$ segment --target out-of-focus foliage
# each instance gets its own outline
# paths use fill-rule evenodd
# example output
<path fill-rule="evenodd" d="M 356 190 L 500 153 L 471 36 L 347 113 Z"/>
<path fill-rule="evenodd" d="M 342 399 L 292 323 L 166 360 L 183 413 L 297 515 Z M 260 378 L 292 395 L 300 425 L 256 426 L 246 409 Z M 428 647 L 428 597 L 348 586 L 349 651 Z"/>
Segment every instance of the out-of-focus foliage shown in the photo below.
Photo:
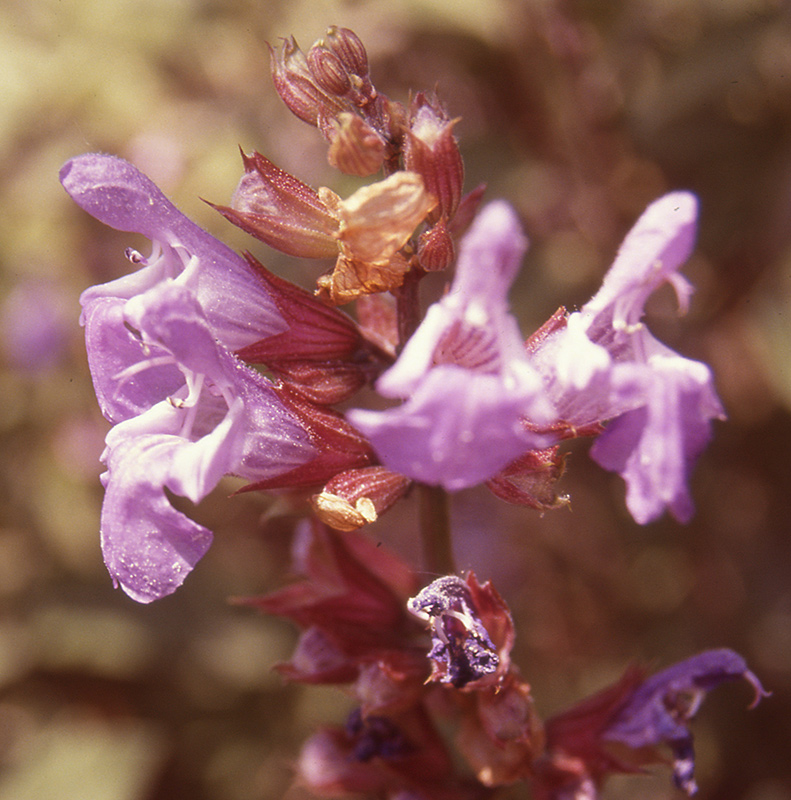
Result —
<path fill-rule="evenodd" d="M 289 761 L 315 722 L 343 715 L 347 699 L 330 691 L 285 689 L 270 667 L 291 652 L 291 629 L 226 603 L 227 596 L 270 590 L 284 582 L 292 507 L 285 500 L 245 494 L 228 501 L 228 483 L 198 509 L 201 521 L 216 532 L 216 545 L 180 593 L 150 607 L 137 606 L 111 587 L 98 551 L 99 456 L 107 427 L 95 406 L 77 322 L 79 291 L 124 272 L 123 247 L 142 244 L 96 224 L 69 201 L 56 180 L 60 164 L 75 154 L 98 149 L 124 156 L 151 175 L 185 212 L 238 249 L 249 248 L 268 265 L 306 286 L 316 280 L 315 265 L 285 259 L 239 233 L 198 198 L 227 204 L 242 170 L 237 147 L 257 149 L 302 180 L 347 194 L 357 185 L 329 169 L 321 137 L 282 108 L 271 85 L 265 42 L 293 33 L 306 46 L 334 23 L 355 29 L 369 49 L 376 84 L 395 100 L 436 86 L 458 125 L 470 188 L 482 181 L 518 207 L 533 244 L 511 301 L 528 332 L 561 304 L 580 305 L 594 290 L 623 234 L 650 200 L 672 187 L 692 189 L 701 198 L 701 236 L 686 273 L 699 289 L 687 318 L 677 322 L 670 295 L 654 304 L 650 324 L 674 349 L 712 364 L 731 421 L 720 425 L 694 479 L 697 518 L 685 529 L 667 520 L 640 530 L 626 515 L 620 482 L 590 468 L 583 448 L 573 451 L 565 484 L 573 508 L 539 517 L 472 490 L 455 496 L 456 552 L 460 565 L 496 582 L 518 621 L 515 657 L 546 715 L 611 682 L 634 657 L 663 666 L 705 648 L 727 646 L 740 651 L 774 697 L 749 715 L 738 690 L 713 697 L 697 724 L 699 796 L 720 800 L 789 800 L 787 746 L 791 733 L 791 459 L 791 56 L 791 14 L 783 0 L 635 0 L 603 3 L 550 0 L 278 0 L 261 4 L 250 0 L 9 0 L 0 7 L 0 520 L 0 800 L 252 800 L 303 795 L 290 785 Z M 415 509 L 407 502 L 372 527 L 371 534 L 413 556 Z M 668 798 L 667 774 L 656 779 L 613 780 L 609 798 Z"/>

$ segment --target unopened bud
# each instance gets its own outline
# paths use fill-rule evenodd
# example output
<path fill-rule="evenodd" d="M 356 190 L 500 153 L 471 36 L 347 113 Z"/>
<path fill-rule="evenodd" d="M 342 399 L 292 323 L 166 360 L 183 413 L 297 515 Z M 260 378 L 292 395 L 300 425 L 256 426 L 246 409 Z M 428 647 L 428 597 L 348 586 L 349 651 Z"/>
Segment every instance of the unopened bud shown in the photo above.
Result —
<path fill-rule="evenodd" d="M 342 683 L 354 681 L 359 667 L 351 661 L 319 627 L 311 627 L 302 632 L 290 662 L 275 664 L 274 669 L 282 675 L 286 680 L 309 683 Z"/>
<path fill-rule="evenodd" d="M 319 363 L 312 361 L 277 361 L 271 360 L 266 363 L 278 377 L 289 382 L 292 387 L 311 402 L 321 405 L 334 405 L 350 398 L 367 383 L 368 375 L 365 365 L 341 361 Z"/>
<path fill-rule="evenodd" d="M 328 154 L 328 161 L 333 166 L 346 174 L 364 177 L 374 174 L 381 168 L 385 155 L 385 141 L 368 123 L 355 114 L 344 112 L 335 117 L 334 130 L 331 134 L 331 144 Z"/>
<path fill-rule="evenodd" d="M 524 506 L 543 511 L 571 505 L 568 496 L 557 492 L 557 483 L 565 469 L 565 455 L 559 452 L 558 445 L 541 450 L 529 450 L 488 481 L 486 485 L 495 496 L 511 504 Z"/>
<path fill-rule="evenodd" d="M 418 257 L 421 267 L 427 271 L 442 271 L 452 264 L 455 252 L 453 241 L 448 231 L 446 219 L 443 215 L 435 225 L 421 234 L 418 241 Z"/>
<path fill-rule="evenodd" d="M 278 94 L 292 112 L 298 117 L 309 124 L 317 126 L 320 115 L 330 118 L 347 108 L 343 102 L 327 93 L 317 82 L 309 66 L 307 59 L 292 36 L 284 41 L 280 55 L 276 55 L 274 49 L 269 45 L 273 81 Z"/>
<path fill-rule="evenodd" d="M 344 96 L 351 86 L 347 70 L 338 56 L 321 45 L 316 44 L 309 49 L 307 56 L 307 62 L 317 84 L 330 95 Z"/>
<path fill-rule="evenodd" d="M 471 224 L 477 212 L 486 189 L 486 184 L 479 184 L 477 187 L 462 197 L 459 203 L 455 216 L 449 222 L 449 228 L 453 235 L 457 237 L 461 236 Z"/>
<path fill-rule="evenodd" d="M 406 493 L 411 484 L 410 480 L 381 466 L 375 466 L 350 470 L 337 474 L 326 485 L 321 493 L 310 499 L 318 518 L 337 530 L 350 531 L 374 521 Z"/>
<path fill-rule="evenodd" d="M 458 206 L 463 186 L 464 168 L 458 145 L 452 131 L 457 120 L 449 120 L 441 110 L 430 105 L 423 95 L 416 97 L 417 110 L 413 109 L 405 144 L 404 160 L 406 169 L 416 172 L 422 176 L 427 190 L 438 199 L 438 212 L 451 219 Z"/>
<path fill-rule="evenodd" d="M 367 52 L 360 38 L 350 29 L 331 26 L 328 30 L 323 42 L 325 46 L 333 51 L 340 59 L 349 72 L 362 77 L 368 75 L 369 67 Z"/>
<path fill-rule="evenodd" d="M 392 294 L 369 294 L 362 295 L 357 299 L 356 310 L 358 325 L 361 333 L 367 341 L 371 342 L 387 356 L 394 360 L 396 356 L 396 350 L 398 342 L 398 322 L 395 302 Z"/>

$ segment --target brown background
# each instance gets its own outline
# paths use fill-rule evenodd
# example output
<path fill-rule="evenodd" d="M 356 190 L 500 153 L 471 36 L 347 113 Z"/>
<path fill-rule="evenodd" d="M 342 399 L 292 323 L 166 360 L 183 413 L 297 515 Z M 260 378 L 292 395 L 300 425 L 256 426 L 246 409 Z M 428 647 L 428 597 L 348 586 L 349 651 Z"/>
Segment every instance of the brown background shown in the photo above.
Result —
<path fill-rule="evenodd" d="M 774 696 L 752 712 L 746 687 L 726 686 L 709 699 L 696 723 L 700 797 L 709 800 L 788 800 L 791 693 L 791 419 L 791 14 L 781 0 L 635 0 L 608 3 L 498 0 L 377 0 L 371 2 L 87 0 L 11 0 L 0 6 L 0 339 L 3 354 L 0 390 L 0 800 L 253 800 L 302 795 L 290 786 L 290 763 L 307 733 L 320 721 L 342 718 L 350 703 L 339 690 L 284 688 L 270 666 L 289 655 L 294 633 L 286 624 L 226 605 L 226 596 L 268 591 L 286 580 L 289 528 L 281 503 L 250 495 L 228 501 L 225 484 L 195 512 L 216 534 L 216 544 L 178 594 L 150 607 L 138 606 L 111 587 L 98 547 L 99 456 L 107 427 L 95 407 L 77 320 L 79 291 L 124 272 L 123 247 L 145 243 L 101 227 L 71 204 L 56 181 L 58 168 L 70 156 L 96 149 L 125 156 L 151 175 L 185 212 L 236 248 L 250 247 L 266 264 L 308 287 L 322 267 L 286 259 L 245 238 L 198 199 L 227 202 L 241 171 L 237 146 L 259 150 L 303 180 L 348 194 L 357 184 L 327 168 L 321 138 L 281 107 L 269 79 L 265 42 L 293 32 L 305 48 L 332 22 L 354 28 L 368 45 L 375 85 L 395 99 L 436 86 L 455 117 L 471 187 L 482 181 L 519 209 L 533 244 L 511 300 L 527 334 L 561 304 L 579 306 L 594 292 L 624 233 L 651 199 L 672 188 L 690 188 L 701 197 L 699 245 L 685 272 L 698 288 L 690 313 L 679 321 L 669 291 L 652 299 L 650 323 L 657 335 L 684 354 L 712 363 L 728 414 L 694 475 L 697 516 L 686 528 L 667 520 L 640 529 L 625 513 L 622 483 L 589 462 L 585 443 L 573 447 L 565 484 L 574 510 L 541 516 L 503 505 L 481 490 L 455 496 L 456 555 L 461 566 L 493 580 L 514 609 L 518 625 L 517 659 L 545 716 L 608 683 L 635 659 L 660 667 L 709 647 L 728 646 L 741 652 Z M 409 500 L 372 528 L 372 535 L 414 559 L 414 508 Z M 659 768 L 655 777 L 612 780 L 606 798 L 671 798 L 668 772 Z M 46 358 L 32 366 L 20 338 L 40 332 L 48 320 Z"/>

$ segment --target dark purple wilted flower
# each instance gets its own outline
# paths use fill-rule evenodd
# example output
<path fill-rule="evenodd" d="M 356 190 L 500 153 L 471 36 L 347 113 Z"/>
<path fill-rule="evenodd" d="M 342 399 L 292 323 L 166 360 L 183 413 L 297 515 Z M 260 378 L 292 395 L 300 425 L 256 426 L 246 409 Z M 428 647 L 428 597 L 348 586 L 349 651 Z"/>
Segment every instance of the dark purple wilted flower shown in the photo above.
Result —
<path fill-rule="evenodd" d="M 317 452 L 303 426 L 278 398 L 271 383 L 234 356 L 231 351 L 288 329 L 266 287 L 244 260 L 182 215 L 147 177 L 121 158 L 90 154 L 70 160 L 61 171 L 61 183 L 76 202 L 97 219 L 117 229 L 142 233 L 153 240 L 153 253 L 147 258 L 129 251 L 129 260 L 142 266 L 135 273 L 85 291 L 81 298 L 89 364 L 101 411 L 115 426 L 108 435 L 103 460 L 109 470 L 102 476 L 106 491 L 100 531 L 105 561 L 115 583 L 134 599 L 146 603 L 174 592 L 209 547 L 212 533 L 173 508 L 164 490 L 199 503 L 226 473 L 261 481 L 292 469 L 313 458 Z"/>
<path fill-rule="evenodd" d="M 430 307 L 422 324 L 408 342 L 397 362 L 377 381 L 377 391 L 388 397 L 410 398 L 401 406 L 381 412 L 355 409 L 347 416 L 369 439 L 386 467 L 420 481 L 455 491 L 485 481 L 527 449 L 545 445 L 546 439 L 527 430 L 521 420 L 526 417 L 541 425 L 553 419 L 541 379 L 526 355 L 517 323 L 508 311 L 506 295 L 516 275 L 527 244 L 513 209 L 501 200 L 484 208 L 463 240 L 456 275 L 448 295 Z"/>
<path fill-rule="evenodd" d="M 754 692 L 753 708 L 767 693 L 740 655 L 729 649 L 718 649 L 704 652 L 672 666 L 652 676 L 637 688 L 617 715 L 607 726 L 602 735 L 603 740 L 619 742 L 633 749 L 668 744 L 673 754 L 673 775 L 676 785 L 690 795 L 695 794 L 693 738 L 688 723 L 696 714 L 708 691 L 727 681 L 745 679 L 752 685 Z"/>
<path fill-rule="evenodd" d="M 680 356 L 653 337 L 641 320 L 647 299 L 661 284 L 670 283 L 676 291 L 681 309 L 685 311 L 693 287 L 677 272 L 689 255 L 694 244 L 697 209 L 696 196 L 686 192 L 674 192 L 659 199 L 648 208 L 628 234 L 598 293 L 579 311 L 568 316 L 564 325 L 541 340 L 531 351 L 531 362 L 543 375 L 561 421 L 577 429 L 612 420 L 592 448 L 591 455 L 603 468 L 620 473 L 627 485 L 627 505 L 636 522 L 652 522 L 667 508 L 680 521 L 687 522 L 694 511 L 687 484 L 692 465 L 710 438 L 710 420 L 725 416 L 713 386 L 713 377 L 707 365 Z"/>
<path fill-rule="evenodd" d="M 430 623 L 432 634 L 432 648 L 428 655 L 433 667 L 433 675 L 439 681 L 460 688 L 498 672 L 500 661 L 497 650 L 473 605 L 473 599 L 468 585 L 459 576 L 449 575 L 435 580 L 408 601 L 408 608 L 414 614 Z"/>
<path fill-rule="evenodd" d="M 676 785 L 690 795 L 695 793 L 693 740 L 689 725 L 708 691 L 727 681 L 746 679 L 754 689 L 753 707 L 768 694 L 739 654 L 724 648 L 704 652 L 676 664 L 646 679 L 641 668 L 631 667 L 619 681 L 546 722 L 547 750 L 537 764 L 536 796 L 540 800 L 597 799 L 601 785 L 609 774 L 639 772 L 643 766 L 663 759 L 659 748 L 669 746 L 673 756 L 673 774 Z"/>

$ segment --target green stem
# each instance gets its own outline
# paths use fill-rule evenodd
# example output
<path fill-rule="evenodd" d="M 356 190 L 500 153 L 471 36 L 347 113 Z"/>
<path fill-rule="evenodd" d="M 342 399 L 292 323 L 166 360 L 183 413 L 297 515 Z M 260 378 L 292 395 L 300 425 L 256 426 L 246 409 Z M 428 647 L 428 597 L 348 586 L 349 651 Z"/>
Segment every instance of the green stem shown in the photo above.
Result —
<path fill-rule="evenodd" d="M 424 567 L 430 574 L 446 575 L 456 573 L 452 549 L 449 509 L 449 497 L 442 487 L 419 484 L 419 495 L 420 533 L 422 542 Z"/>

